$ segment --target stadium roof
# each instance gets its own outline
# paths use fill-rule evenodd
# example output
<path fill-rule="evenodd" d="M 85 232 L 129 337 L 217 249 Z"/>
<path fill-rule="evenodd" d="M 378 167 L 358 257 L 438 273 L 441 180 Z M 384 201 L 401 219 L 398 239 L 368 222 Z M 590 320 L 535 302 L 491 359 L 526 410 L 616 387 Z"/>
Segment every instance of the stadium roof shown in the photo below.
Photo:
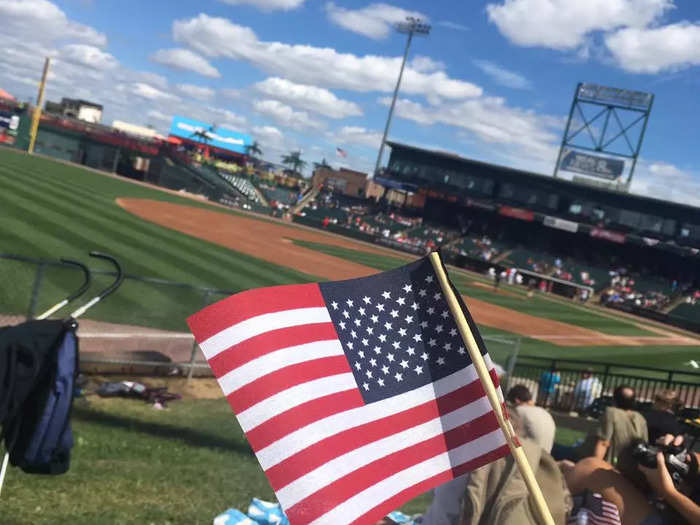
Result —
<path fill-rule="evenodd" d="M 393 148 L 415 151 L 417 153 L 440 157 L 469 166 L 484 168 L 500 172 L 512 178 L 517 178 L 519 182 L 530 180 L 535 183 L 545 182 L 549 185 L 570 189 L 576 189 L 580 190 L 584 188 L 593 195 L 599 194 L 615 195 L 641 204 L 646 203 L 657 205 L 661 204 L 691 211 L 696 214 L 700 211 L 700 207 L 622 191 L 594 186 L 590 186 L 576 182 L 551 176 L 485 162 L 463 157 L 455 153 L 428 149 L 392 141 L 387 141 L 387 145 Z"/>

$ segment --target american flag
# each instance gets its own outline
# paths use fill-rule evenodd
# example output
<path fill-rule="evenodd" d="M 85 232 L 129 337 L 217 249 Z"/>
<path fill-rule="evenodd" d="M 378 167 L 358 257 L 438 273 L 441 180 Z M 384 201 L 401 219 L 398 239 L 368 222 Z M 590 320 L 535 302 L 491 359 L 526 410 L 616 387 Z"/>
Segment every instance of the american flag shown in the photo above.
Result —
<path fill-rule="evenodd" d="M 336 153 L 339 157 L 343 158 L 347 157 L 347 152 L 344 150 L 338 147 L 336 149 Z"/>
<path fill-rule="evenodd" d="M 257 289 L 239 293 L 207 308 L 187 319 L 191 328 L 292 525 L 317 524 L 372 523 L 416 495 L 507 454 L 508 447 L 449 310 L 430 260 L 425 258 L 394 270 L 361 279 Z M 496 384 L 498 379 L 471 317 L 465 312 Z"/>
<path fill-rule="evenodd" d="M 574 497 L 574 508 L 567 520 L 567 525 L 621 525 L 621 521 L 618 508 L 614 503 L 604 500 L 600 494 L 587 491 L 585 493 Z"/>

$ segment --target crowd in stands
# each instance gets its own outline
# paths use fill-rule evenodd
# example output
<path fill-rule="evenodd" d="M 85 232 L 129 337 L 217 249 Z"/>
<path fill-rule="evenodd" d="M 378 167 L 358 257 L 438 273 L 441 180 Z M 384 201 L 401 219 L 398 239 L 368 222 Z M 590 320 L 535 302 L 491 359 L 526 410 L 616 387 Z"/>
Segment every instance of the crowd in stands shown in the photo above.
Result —
<path fill-rule="evenodd" d="M 487 234 L 479 236 L 464 236 L 452 246 L 452 249 L 460 255 L 474 258 L 485 261 L 490 261 L 497 257 L 502 251 Z"/>
<path fill-rule="evenodd" d="M 681 405 L 677 392 L 670 390 L 657 391 L 652 407 L 641 411 L 634 387 L 619 384 L 612 394 L 612 404 L 606 407 L 584 441 L 574 446 L 563 446 L 555 442 L 557 424 L 546 406 L 536 406 L 535 392 L 525 384 L 516 384 L 507 391 L 506 400 L 509 416 L 525 456 L 556 524 L 636 524 L 643 525 L 700 524 L 700 474 L 697 458 L 678 418 Z M 432 501 L 424 514 L 412 521 L 421 525 L 533 524 L 540 523 L 534 496 L 527 489 L 523 477 L 512 456 L 506 456 L 440 486 L 433 491 Z M 583 375 L 576 386 L 578 394 L 577 407 L 583 410 L 601 394 L 600 381 L 590 373 Z M 553 370 L 535 386 L 537 396 L 557 386 L 558 371 Z M 658 447 L 659 452 L 640 453 L 650 445 Z"/>
<path fill-rule="evenodd" d="M 674 292 L 678 285 L 675 281 L 670 286 L 668 291 L 664 292 L 654 289 L 650 289 L 640 290 L 637 281 L 623 269 L 610 271 L 610 286 L 601 297 L 601 302 L 605 304 L 625 304 L 652 310 L 661 310 L 666 307 L 671 303 L 672 298 L 671 294 Z"/>

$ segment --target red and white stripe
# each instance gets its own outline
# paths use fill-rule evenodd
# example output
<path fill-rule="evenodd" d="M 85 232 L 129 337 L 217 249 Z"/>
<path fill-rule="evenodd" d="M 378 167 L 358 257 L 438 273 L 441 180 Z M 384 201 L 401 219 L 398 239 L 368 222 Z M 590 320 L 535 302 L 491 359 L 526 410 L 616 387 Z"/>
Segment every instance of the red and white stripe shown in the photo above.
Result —
<path fill-rule="evenodd" d="M 449 376 L 403 394 L 365 405 L 332 323 L 318 285 L 312 284 L 258 289 L 237 294 L 194 315 L 188 321 L 258 459 L 292 524 L 366 523 L 375 520 L 410 498 L 506 454 L 508 449 L 473 366 L 469 366 Z"/>

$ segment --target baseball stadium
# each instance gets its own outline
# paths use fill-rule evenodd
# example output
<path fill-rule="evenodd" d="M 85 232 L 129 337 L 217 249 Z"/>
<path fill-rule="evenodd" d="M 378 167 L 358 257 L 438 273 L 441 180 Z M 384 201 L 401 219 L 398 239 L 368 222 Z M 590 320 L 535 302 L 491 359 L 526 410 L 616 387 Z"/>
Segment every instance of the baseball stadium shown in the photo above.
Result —
<path fill-rule="evenodd" d="M 44 319 L 80 318 L 72 326 L 79 343 L 70 412 L 73 439 L 69 470 L 60 476 L 38 476 L 6 459 L 0 479 L 0 523 L 208 523 L 227 508 L 246 509 L 252 497 L 275 502 L 277 490 L 245 425 L 230 414 L 236 403 L 229 398 L 204 343 L 189 332 L 188 317 L 235 294 L 272 286 L 322 284 L 384 275 L 438 252 L 454 287 L 472 316 L 505 394 L 511 386 L 524 385 L 532 394 L 532 404 L 550 412 L 556 424 L 554 447 L 572 448 L 592 433 L 622 388 L 633 388 L 637 411 L 651 410 L 663 392 L 674 391 L 677 401 L 675 417 L 688 438 L 700 435 L 700 221 L 699 207 L 628 192 L 651 110 L 652 95 L 579 83 L 572 105 L 596 104 L 608 112 L 638 111 L 644 128 L 627 156 L 599 147 L 587 149 L 573 139 L 579 123 L 569 117 L 553 177 L 385 137 L 387 163 L 373 173 L 319 163 L 305 176 L 300 150 L 284 156 L 281 164 L 264 161 L 255 136 L 185 116 L 173 116 L 168 133 L 117 121 L 110 127 L 99 122 L 103 106 L 77 98 L 43 103 L 46 68 L 37 103 L 23 103 L 0 89 L 0 323 L 0 343 L 11 348 L 10 330 Z M 426 488 L 396 503 L 407 519 L 425 512 L 433 497 Z M 1 361 L 0 380 L 10 385 L 10 369 Z M 593 377 L 596 387 L 580 391 Z M 293 525 L 303 522 L 291 511 Z"/>

